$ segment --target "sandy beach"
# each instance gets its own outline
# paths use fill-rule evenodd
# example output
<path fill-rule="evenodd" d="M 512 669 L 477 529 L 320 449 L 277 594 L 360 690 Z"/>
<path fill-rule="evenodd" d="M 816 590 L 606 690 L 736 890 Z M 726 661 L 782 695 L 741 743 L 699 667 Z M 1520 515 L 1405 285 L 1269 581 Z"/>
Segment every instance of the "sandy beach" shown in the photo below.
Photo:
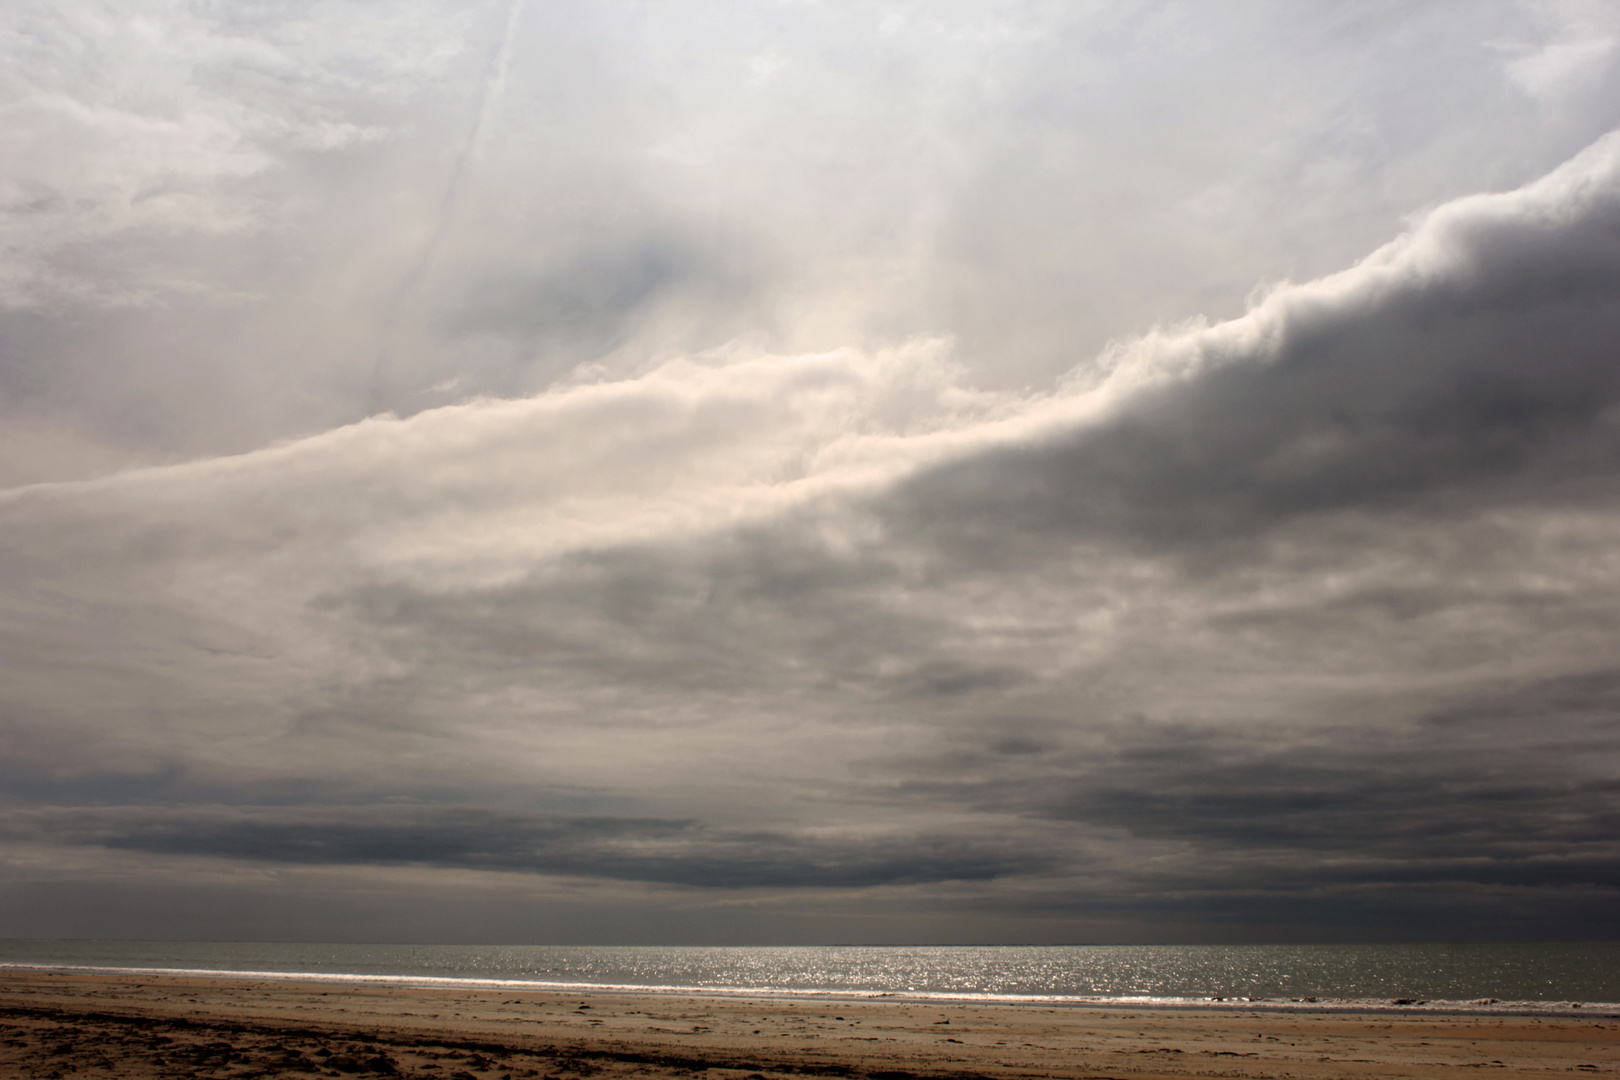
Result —
<path fill-rule="evenodd" d="M 409 1077 L 468 1080 L 705 1076 L 713 1080 L 783 1080 L 790 1077 L 846 1077 L 897 1080 L 925 1077 L 1233 1077 L 1455 1077 L 1485 1068 L 1500 1076 L 1620 1075 L 1620 1018 L 1434 1016 L 1052 1007 L 883 1000 L 774 999 L 640 993 L 401 987 L 389 984 L 76 973 L 0 970 L 0 1076 L 22 1078 L 130 1077 Z"/>

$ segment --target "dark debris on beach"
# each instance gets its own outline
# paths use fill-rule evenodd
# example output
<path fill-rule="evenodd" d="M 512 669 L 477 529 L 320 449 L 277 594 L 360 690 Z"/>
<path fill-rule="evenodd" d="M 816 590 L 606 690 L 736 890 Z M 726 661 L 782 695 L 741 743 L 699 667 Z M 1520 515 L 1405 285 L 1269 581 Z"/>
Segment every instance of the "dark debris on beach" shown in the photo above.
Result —
<path fill-rule="evenodd" d="M 934 1074 L 892 1070 L 868 1073 L 818 1063 L 651 1053 L 608 1047 L 520 1046 L 432 1037 L 410 1038 L 304 1026 L 141 1018 L 105 1013 L 66 1012 L 50 1008 L 0 1007 L 0 1073 L 16 1080 L 77 1080 L 83 1076 L 136 1080 L 237 1080 L 314 1080 L 319 1077 L 361 1080 L 575 1080 L 646 1076 L 675 1077 L 701 1075 L 710 1080 L 767 1080 L 811 1074 L 861 1080 L 924 1080 Z M 952 1080 L 985 1080 L 957 1073 Z"/>

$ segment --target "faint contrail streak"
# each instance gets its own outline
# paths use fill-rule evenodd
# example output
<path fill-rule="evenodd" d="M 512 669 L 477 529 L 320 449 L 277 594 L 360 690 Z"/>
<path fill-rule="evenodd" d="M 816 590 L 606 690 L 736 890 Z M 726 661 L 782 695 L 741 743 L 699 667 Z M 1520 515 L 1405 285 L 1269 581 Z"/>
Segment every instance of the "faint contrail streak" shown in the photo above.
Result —
<path fill-rule="evenodd" d="M 453 161 L 444 192 L 439 202 L 433 229 L 414 262 L 400 278 L 384 303 L 378 346 L 370 382 L 368 415 L 382 411 L 383 381 L 386 372 L 388 338 L 398 308 L 414 291 L 423 273 L 431 263 L 449 230 L 469 164 L 478 158 L 497 111 L 506 84 L 515 32 L 526 0 L 510 0 L 503 31 L 484 69 L 478 114 L 464 144 Z"/>

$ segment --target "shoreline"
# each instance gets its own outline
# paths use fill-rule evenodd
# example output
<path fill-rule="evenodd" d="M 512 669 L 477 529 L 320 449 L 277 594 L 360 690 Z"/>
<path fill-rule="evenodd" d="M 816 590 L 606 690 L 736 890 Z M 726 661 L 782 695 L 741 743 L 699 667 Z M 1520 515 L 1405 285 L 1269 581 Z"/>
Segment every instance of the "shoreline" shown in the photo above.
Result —
<path fill-rule="evenodd" d="M 193 1076 L 303 1078 L 345 1076 L 431 1080 L 649 1080 L 654 1077 L 702 1077 L 706 1080 L 800 1080 L 813 1076 L 874 1080 L 1003 1080 L 1219 1076 L 1305 1080 L 1457 1077 L 1460 1069 L 1489 1068 L 1504 1076 L 1620 1075 L 1620 1022 L 1609 1016 L 1471 1016 L 1435 1013 L 1280 1011 L 1211 1007 L 1198 1009 L 921 1000 L 698 995 L 671 992 L 455 986 L 413 987 L 375 981 L 72 971 L 11 967 L 0 969 L 0 1074 L 27 1079 L 92 1075 L 138 1080 Z"/>
<path fill-rule="evenodd" d="M 190 977 L 226 980 L 334 984 L 371 984 L 429 990 L 479 989 L 536 992 L 672 995 L 676 997 L 829 1002 L 904 1002 L 1019 1007 L 1208 1011 L 1504 1017 L 1562 1016 L 1620 1019 L 1620 1002 L 1535 1001 L 1531 1000 L 1358 999 L 1317 996 L 1299 998 L 1102 996 L 876 991 L 841 989 L 620 984 L 365 973 L 263 971 L 255 970 L 52 964 L 0 961 L 0 972 L 23 971 L 111 976 Z"/>

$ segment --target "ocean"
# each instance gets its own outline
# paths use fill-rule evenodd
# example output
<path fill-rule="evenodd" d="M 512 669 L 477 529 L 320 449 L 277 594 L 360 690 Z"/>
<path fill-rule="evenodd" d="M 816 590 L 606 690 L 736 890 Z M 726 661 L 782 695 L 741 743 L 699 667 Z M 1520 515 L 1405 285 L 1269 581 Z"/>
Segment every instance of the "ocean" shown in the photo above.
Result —
<path fill-rule="evenodd" d="M 53 940 L 0 939 L 0 965 L 130 971 L 183 971 L 433 984 L 448 980 L 516 987 L 659 989 L 741 994 L 864 997 L 896 996 L 994 1001 L 1180 1007 L 1324 1008 L 1507 1012 L 1620 1012 L 1620 943 L 1564 944 L 1219 946 L 642 947 L 385 945 Z"/>

